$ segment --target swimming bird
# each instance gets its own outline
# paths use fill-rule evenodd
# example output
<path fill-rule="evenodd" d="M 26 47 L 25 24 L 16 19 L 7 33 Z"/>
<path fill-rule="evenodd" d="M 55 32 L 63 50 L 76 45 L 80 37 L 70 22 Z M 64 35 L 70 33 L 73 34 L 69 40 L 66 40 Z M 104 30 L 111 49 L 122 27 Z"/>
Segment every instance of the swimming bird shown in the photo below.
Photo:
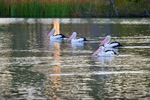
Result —
<path fill-rule="evenodd" d="M 117 53 L 112 50 L 106 50 L 105 52 L 105 48 L 102 46 L 101 46 L 91 55 L 94 56 L 107 57 L 117 56 Z"/>
<path fill-rule="evenodd" d="M 109 43 L 111 39 L 111 36 L 109 35 L 107 36 L 106 37 L 101 43 L 99 46 L 105 45 L 104 46 L 104 47 L 109 48 L 121 47 L 122 45 L 118 42 L 113 42 Z"/>
<path fill-rule="evenodd" d="M 87 41 L 86 38 L 76 38 L 77 33 L 75 32 L 73 32 L 73 33 L 68 40 L 69 41 L 71 41 L 71 43 L 77 43 Z"/>
<path fill-rule="evenodd" d="M 67 38 L 65 36 L 61 34 L 55 35 L 54 34 L 56 30 L 53 28 L 49 34 L 48 34 L 46 38 L 50 38 L 50 41 L 54 41 L 57 40 L 55 41 L 60 40 L 65 40 Z"/>

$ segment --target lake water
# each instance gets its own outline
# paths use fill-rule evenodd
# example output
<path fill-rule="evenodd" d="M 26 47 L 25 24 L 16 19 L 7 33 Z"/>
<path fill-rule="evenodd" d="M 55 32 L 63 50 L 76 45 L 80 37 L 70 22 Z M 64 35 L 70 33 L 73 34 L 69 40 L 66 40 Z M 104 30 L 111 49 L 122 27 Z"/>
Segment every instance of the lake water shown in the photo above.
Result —
<path fill-rule="evenodd" d="M 0 100 L 69 100 L 88 100 L 111 99 L 143 99 L 150 100 L 150 19 L 143 18 L 131 19 L 127 18 L 125 19 L 82 19 L 42 19 L 4 18 L 0 18 Z M 92 53 L 97 50 L 100 43 L 107 35 L 111 35 L 112 37 L 111 41 L 118 41 L 125 47 L 117 49 L 113 49 L 118 53 L 118 57 L 91 57 Z M 73 32 L 77 32 L 77 37 L 86 37 L 89 41 L 84 44 L 72 44 L 65 41 L 61 43 L 55 42 L 51 42 L 45 39 L 47 35 L 55 25 L 57 29 L 58 33 L 65 34 L 68 38 Z"/>

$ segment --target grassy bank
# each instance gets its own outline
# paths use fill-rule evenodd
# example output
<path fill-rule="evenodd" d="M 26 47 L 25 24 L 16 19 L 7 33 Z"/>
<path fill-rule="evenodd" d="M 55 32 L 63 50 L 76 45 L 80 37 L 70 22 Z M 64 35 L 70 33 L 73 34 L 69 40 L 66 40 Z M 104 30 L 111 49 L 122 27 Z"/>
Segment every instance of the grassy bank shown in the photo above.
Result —
<path fill-rule="evenodd" d="M 113 0 L 114 2 L 114 6 L 111 1 L 112 0 L 77 0 L 79 1 L 64 0 L 63 2 L 58 0 L 53 1 L 51 0 L 24 0 L 17 2 L 15 0 L 9 1 L 2 0 L 1 2 L 0 0 L 0 17 L 22 17 L 41 18 L 41 17 L 48 18 L 53 18 L 57 17 L 57 18 L 76 17 L 143 17 L 150 16 L 150 0 Z M 117 10 L 118 16 L 116 15 L 115 8 Z"/>

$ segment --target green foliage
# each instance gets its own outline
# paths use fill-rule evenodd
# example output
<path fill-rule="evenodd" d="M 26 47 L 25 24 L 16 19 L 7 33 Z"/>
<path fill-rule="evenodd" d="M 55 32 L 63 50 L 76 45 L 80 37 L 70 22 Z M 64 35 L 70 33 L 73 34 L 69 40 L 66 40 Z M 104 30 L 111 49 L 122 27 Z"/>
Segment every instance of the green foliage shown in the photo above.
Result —
<path fill-rule="evenodd" d="M 10 11 L 11 9 L 11 16 L 14 17 L 17 15 L 17 5 L 14 3 L 12 3 L 10 9 L 11 7 Z"/>
<path fill-rule="evenodd" d="M 9 6 L 4 4 L 4 2 L 2 1 L 0 1 L 0 8 L 1 6 L 0 11 L 0 16 L 4 17 L 5 16 L 9 16 Z"/>
<path fill-rule="evenodd" d="M 144 16 L 145 14 L 145 10 L 143 9 L 147 9 L 150 14 L 150 1 L 146 0 L 114 0 L 115 3 L 118 11 L 121 17 L 122 16 L 134 16 L 132 17 L 137 16 Z"/>
<path fill-rule="evenodd" d="M 24 1 L 16 2 L 12 2 L 9 4 L 3 1 L 0 1 L 0 8 L 1 6 L 0 13 L 0 17 L 30 17 L 37 18 L 41 17 L 52 18 L 59 17 L 63 18 L 70 17 L 115 17 L 116 15 L 114 11 L 113 7 L 109 0 L 99 0 L 92 2 L 94 1 L 80 2 L 67 1 L 59 2 L 42 2 L 33 0 L 28 2 Z M 124 16 L 141 16 L 145 15 L 145 11 L 148 11 L 146 12 L 150 13 L 150 1 L 148 0 L 114 0 L 115 5 L 118 12 L 121 17 Z"/>

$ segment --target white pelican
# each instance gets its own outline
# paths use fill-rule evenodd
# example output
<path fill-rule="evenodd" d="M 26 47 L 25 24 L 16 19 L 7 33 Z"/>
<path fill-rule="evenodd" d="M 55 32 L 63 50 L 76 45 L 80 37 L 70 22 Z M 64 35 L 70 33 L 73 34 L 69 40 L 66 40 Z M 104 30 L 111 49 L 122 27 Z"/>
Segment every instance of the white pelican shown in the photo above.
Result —
<path fill-rule="evenodd" d="M 71 41 L 71 43 L 77 43 L 87 41 L 86 38 L 76 38 L 77 33 L 75 32 L 73 32 L 73 33 L 68 40 L 69 41 Z"/>
<path fill-rule="evenodd" d="M 122 45 L 118 42 L 113 42 L 109 43 L 111 39 L 111 36 L 109 35 L 107 36 L 106 37 L 101 43 L 99 46 L 105 45 L 104 46 L 104 47 L 109 48 L 121 47 Z"/>
<path fill-rule="evenodd" d="M 46 38 L 50 38 L 51 41 L 56 41 L 65 40 L 67 38 L 65 36 L 61 34 L 55 35 L 54 36 L 55 31 L 54 27 L 49 34 L 48 34 Z"/>
<path fill-rule="evenodd" d="M 95 55 L 102 57 L 108 57 L 117 56 L 117 53 L 112 50 L 106 50 L 106 52 L 103 46 L 101 46 L 91 55 L 93 56 L 97 56 Z"/>

